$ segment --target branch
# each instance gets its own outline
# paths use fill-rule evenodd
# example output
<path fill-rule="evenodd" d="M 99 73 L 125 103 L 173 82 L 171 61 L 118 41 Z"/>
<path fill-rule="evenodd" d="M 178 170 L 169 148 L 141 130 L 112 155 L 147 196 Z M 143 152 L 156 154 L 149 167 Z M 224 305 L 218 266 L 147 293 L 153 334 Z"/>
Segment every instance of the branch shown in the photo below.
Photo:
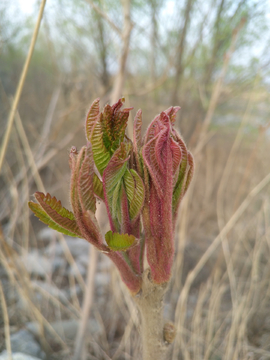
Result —
<path fill-rule="evenodd" d="M 130 0 L 127 0 L 123 1 L 124 23 L 123 33 L 122 38 L 122 44 L 121 57 L 119 63 L 119 71 L 114 82 L 114 85 L 113 90 L 111 96 L 111 102 L 114 103 L 121 97 L 121 93 L 124 85 L 124 79 L 125 75 L 126 63 L 129 51 L 130 39 L 131 32 L 133 27 L 133 24 L 130 17 Z"/>
<path fill-rule="evenodd" d="M 194 151 L 196 155 L 201 151 L 204 141 L 203 141 L 207 133 L 210 124 L 220 96 L 223 84 L 229 63 L 233 53 L 235 49 L 236 42 L 240 31 L 244 25 L 245 21 L 243 18 L 240 23 L 234 30 L 230 46 L 226 54 L 225 55 L 223 65 L 219 76 L 214 86 L 209 105 L 205 118 L 203 122 L 199 138 L 197 142 L 197 145 Z"/>
<path fill-rule="evenodd" d="M 176 104 L 178 100 L 178 91 L 184 69 L 183 62 L 183 58 L 185 49 L 187 33 L 190 22 L 191 12 L 192 12 L 193 0 L 187 0 L 185 6 L 184 23 L 182 28 L 180 32 L 181 33 L 178 45 L 176 60 L 176 71 L 173 91 L 172 92 L 172 104 Z"/>
<path fill-rule="evenodd" d="M 107 14 L 102 11 L 97 5 L 90 0 L 86 0 L 95 11 L 109 23 L 109 24 L 122 39 L 122 33 L 121 29 L 116 26 L 113 21 L 109 18 Z"/>

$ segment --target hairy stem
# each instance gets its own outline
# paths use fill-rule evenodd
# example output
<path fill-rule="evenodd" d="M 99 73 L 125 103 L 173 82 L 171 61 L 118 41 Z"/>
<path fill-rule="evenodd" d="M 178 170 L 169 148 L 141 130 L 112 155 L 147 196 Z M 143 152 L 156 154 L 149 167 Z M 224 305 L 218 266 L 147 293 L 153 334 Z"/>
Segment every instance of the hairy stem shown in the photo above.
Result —
<path fill-rule="evenodd" d="M 169 348 L 169 344 L 165 341 L 164 336 L 163 304 L 163 300 L 167 289 L 167 283 L 161 284 L 161 285 L 153 283 L 150 278 L 150 272 L 148 268 L 143 275 L 142 290 L 134 298 L 140 311 L 141 317 L 141 334 L 143 349 L 143 360 L 166 360 Z"/>

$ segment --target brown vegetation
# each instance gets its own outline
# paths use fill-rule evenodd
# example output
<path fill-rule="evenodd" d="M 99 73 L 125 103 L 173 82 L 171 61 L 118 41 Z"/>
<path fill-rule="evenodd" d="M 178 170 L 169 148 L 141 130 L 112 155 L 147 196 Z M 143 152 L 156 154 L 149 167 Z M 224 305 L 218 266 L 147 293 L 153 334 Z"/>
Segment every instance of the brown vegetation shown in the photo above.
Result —
<path fill-rule="evenodd" d="M 270 359 L 270 251 L 269 82 L 269 53 L 262 51 L 260 60 L 253 54 L 255 43 L 266 48 L 269 37 L 265 15 L 269 10 L 265 2 L 253 1 L 187 1 L 181 6 L 175 1 L 173 13 L 168 10 L 169 2 L 156 0 L 141 2 L 118 1 L 116 9 L 114 2 L 89 1 L 72 3 L 66 9 L 60 0 L 45 15 L 13 124 L 1 171 L 0 206 L 1 231 L 0 258 L 0 351 L 10 348 L 10 335 L 24 328 L 30 329 L 50 359 L 72 359 L 79 340 L 82 345 L 79 359 L 140 359 L 141 349 L 137 310 L 113 266 L 100 254 L 95 267 L 95 255 L 87 244 L 44 229 L 43 225 L 29 213 L 27 202 L 36 190 L 56 193 L 64 206 L 69 207 L 68 191 L 69 185 L 68 151 L 73 144 L 81 148 L 85 113 L 91 101 L 100 95 L 103 104 L 121 95 L 125 96 L 127 107 L 131 101 L 135 109 L 142 108 L 144 119 L 150 120 L 163 109 L 172 105 L 180 105 L 182 109 L 177 124 L 196 160 L 195 178 L 181 206 L 176 236 L 176 250 L 173 279 L 166 299 L 165 314 L 178 328 L 170 359 L 199 360 Z M 0 98 L 1 138 L 5 136 L 8 116 L 29 44 L 29 37 L 18 36 L 18 28 L 11 22 L 4 1 L 0 8 L 5 25 L 1 30 Z M 99 218 L 105 233 L 107 224 L 103 209 L 99 209 Z M 166 12 L 168 19 L 164 26 L 160 22 Z M 34 26 L 30 23 L 25 31 L 30 33 Z M 89 325 L 84 320 L 90 310 Z"/>

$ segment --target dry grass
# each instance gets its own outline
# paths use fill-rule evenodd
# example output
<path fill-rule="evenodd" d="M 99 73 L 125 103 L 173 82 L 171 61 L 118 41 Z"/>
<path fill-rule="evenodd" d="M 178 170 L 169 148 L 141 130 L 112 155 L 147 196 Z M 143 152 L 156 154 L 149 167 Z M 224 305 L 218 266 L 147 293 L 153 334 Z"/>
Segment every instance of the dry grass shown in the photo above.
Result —
<path fill-rule="evenodd" d="M 246 135 L 246 126 L 240 126 L 238 132 L 218 130 L 200 151 L 197 163 L 196 176 L 189 194 L 182 204 L 176 237 L 177 249 L 173 280 L 167 298 L 166 315 L 176 323 L 178 331 L 171 359 L 270 359 L 270 290 L 269 286 L 270 224 L 269 180 L 255 193 L 256 186 L 269 174 L 269 142 L 264 132 Z M 5 348 L 9 342 L 7 334 L 15 332 L 31 321 L 38 324 L 36 336 L 50 359 L 72 358 L 75 336 L 70 338 L 62 336 L 61 332 L 55 325 L 56 320 L 60 324 L 72 319 L 78 322 L 82 312 L 82 301 L 85 290 L 85 274 L 80 272 L 81 263 L 76 263 L 64 237 L 51 233 L 51 239 L 39 240 L 37 235 L 42 226 L 28 211 L 27 202 L 35 188 L 41 189 L 43 179 L 46 189 L 56 194 L 59 189 L 60 198 L 67 202 L 67 195 L 63 195 L 68 189 L 68 168 L 61 174 L 57 169 L 66 159 L 66 150 L 59 151 L 39 177 L 38 170 L 53 149 L 49 138 L 44 146 L 42 158 L 37 160 L 40 139 L 30 145 L 18 114 L 11 138 L 15 160 L 4 163 L 1 210 L 2 226 L 0 254 L 1 258 L 1 279 L 5 301 L 2 306 L 3 314 L 0 347 Z M 90 317 L 96 321 L 98 331 L 87 336 L 86 359 L 138 359 L 140 350 L 137 312 L 127 292 L 112 267 L 99 255 L 96 277 L 101 273 L 111 278 L 106 286 L 96 283 L 92 286 L 93 303 Z M 26 255 L 34 250 L 42 254 L 47 247 L 59 242 L 63 247 L 64 261 L 59 267 L 48 272 L 44 278 L 27 271 Z M 58 289 L 69 291 L 72 295 L 66 299 Z M 246 200 L 246 205 L 240 214 L 236 212 Z M 75 268 L 73 272 L 66 272 L 67 266 Z M 55 127 L 61 118 L 55 117 Z M 63 136 L 72 136 L 70 132 Z M 213 249 L 213 240 L 217 243 Z M 49 258 L 53 262 L 52 253 Z"/>
<path fill-rule="evenodd" d="M 243 107 L 242 122 L 236 130 L 225 124 L 215 130 L 207 128 L 212 120 L 207 117 L 207 125 L 191 137 L 190 146 L 195 153 L 196 175 L 188 194 L 182 203 L 176 235 L 176 250 L 174 273 L 166 304 L 166 316 L 176 322 L 177 334 L 171 356 L 172 360 L 205 360 L 270 359 L 270 232 L 269 161 L 270 143 L 265 128 L 257 129 L 253 109 L 261 100 L 254 96 L 251 89 L 247 105 Z M 92 305 L 90 311 L 91 322 L 81 359 L 104 359 L 123 360 L 140 358 L 141 346 L 138 331 L 139 320 L 133 302 L 115 270 L 103 255 L 98 255 L 98 259 L 94 283 L 93 278 L 94 267 L 89 269 L 88 283 L 83 268 L 87 262 L 87 252 L 78 248 L 76 257 L 70 249 L 70 240 L 51 231 L 47 237 L 41 237 L 42 224 L 30 214 L 27 203 L 35 190 L 46 190 L 61 199 L 64 206 L 68 206 L 69 173 L 67 151 L 73 145 L 80 146 L 84 142 L 82 118 L 87 105 L 80 97 L 80 92 L 75 90 L 67 101 L 61 82 L 53 92 L 43 124 L 22 121 L 19 112 L 16 116 L 16 125 L 12 130 L 7 153 L 3 166 L 0 195 L 1 240 L 0 249 L 0 290 L 2 310 L 0 333 L 0 351 L 10 347 L 9 335 L 32 324 L 31 328 L 49 359 L 73 359 L 77 329 L 81 335 L 87 324 L 80 321 L 88 311 L 83 305 L 83 299 Z M 31 270 L 33 259 L 38 255 L 46 257 L 50 266 L 39 273 Z M 149 120 L 159 111 L 153 101 L 149 106 Z M 99 218 L 103 228 L 107 226 L 106 219 Z M 62 247 L 62 257 L 60 262 L 57 253 Z M 215 113 L 216 101 L 210 115 Z M 134 103 L 140 102 L 140 98 L 134 98 Z M 251 126 L 254 131 L 246 132 Z"/>

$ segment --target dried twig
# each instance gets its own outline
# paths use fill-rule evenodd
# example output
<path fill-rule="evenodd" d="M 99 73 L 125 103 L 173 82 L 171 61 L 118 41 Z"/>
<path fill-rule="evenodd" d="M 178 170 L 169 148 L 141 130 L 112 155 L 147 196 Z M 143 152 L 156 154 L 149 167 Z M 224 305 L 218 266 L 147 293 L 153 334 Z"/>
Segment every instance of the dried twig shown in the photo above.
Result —
<path fill-rule="evenodd" d="M 76 338 L 75 343 L 74 360 L 80 360 L 84 344 L 86 334 L 87 326 L 89 315 L 93 300 L 94 288 L 94 278 L 96 270 L 97 258 L 97 250 L 91 245 L 89 255 L 89 264 L 88 268 L 86 288 L 81 315 L 81 319 Z"/>
<path fill-rule="evenodd" d="M 176 322 L 184 318 L 184 316 L 186 309 L 187 298 L 191 287 L 194 281 L 206 263 L 221 243 L 222 240 L 235 225 L 239 219 L 243 214 L 249 206 L 252 201 L 270 182 L 270 172 L 260 183 L 255 186 L 238 208 L 223 228 L 217 237 L 213 241 L 204 253 L 192 271 L 189 273 L 184 286 L 180 295 L 178 301 L 175 314 Z M 173 358 L 175 360 L 177 355 L 174 351 Z M 176 345 L 174 349 L 178 349 Z"/>
<path fill-rule="evenodd" d="M 30 167 L 32 172 L 32 175 L 39 190 L 40 191 L 45 192 L 45 188 L 44 186 L 37 167 L 33 154 L 26 135 L 20 116 L 18 112 L 17 111 L 15 118 L 15 122 L 18 134 L 20 138 L 24 148 L 27 158 Z"/>
<path fill-rule="evenodd" d="M 7 127 L 2 145 L 0 155 L 0 170 L 1 170 L 8 143 L 12 128 L 14 118 L 19 102 L 22 91 L 28 70 L 30 62 L 34 49 L 39 30 L 42 17 L 44 9 L 46 2 L 46 0 L 42 0 L 40 7 L 38 18 L 36 24 L 31 41 L 29 49 L 23 69 L 21 75 L 19 83 L 17 87 L 16 92 L 12 106 L 10 112 L 7 124 Z"/>
<path fill-rule="evenodd" d="M 10 337 L 10 332 L 9 319 L 7 306 L 4 293 L 2 286 L 2 282 L 0 280 L 0 296 L 2 309 L 4 324 L 5 335 L 5 339 L 6 347 L 8 355 L 8 360 L 12 360 L 12 353 Z"/>

